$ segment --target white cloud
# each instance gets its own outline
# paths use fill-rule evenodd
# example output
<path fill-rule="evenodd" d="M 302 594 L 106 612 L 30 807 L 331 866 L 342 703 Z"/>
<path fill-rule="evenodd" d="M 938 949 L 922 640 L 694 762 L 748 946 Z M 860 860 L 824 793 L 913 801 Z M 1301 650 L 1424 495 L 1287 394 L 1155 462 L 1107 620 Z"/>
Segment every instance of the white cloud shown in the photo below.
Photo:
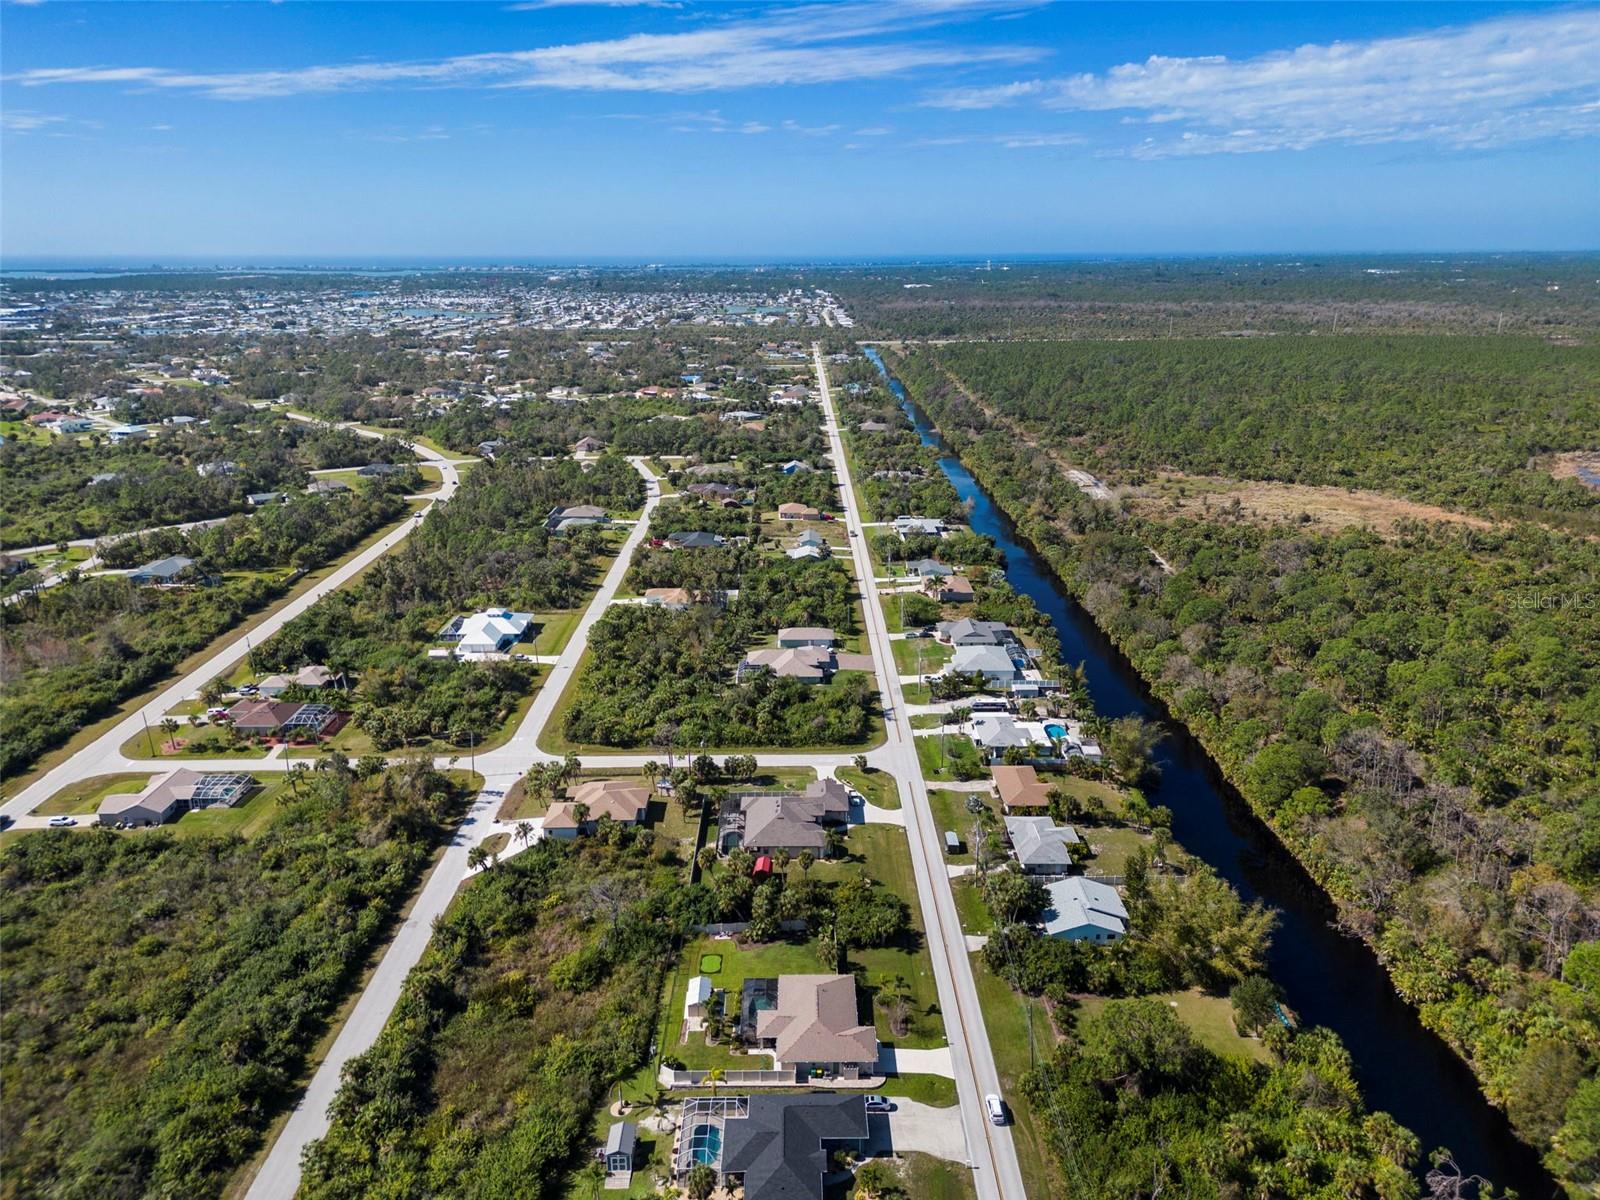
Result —
<path fill-rule="evenodd" d="M 901 37 L 910 30 L 938 26 L 966 13 L 988 11 L 999 0 L 895 0 L 891 3 L 809 4 L 769 11 L 751 19 L 719 20 L 691 30 L 662 34 L 650 33 L 531 49 L 465 55 L 430 61 L 359 62 L 273 70 L 187 71 L 148 66 L 40 67 L 12 74 L 10 81 L 26 86 L 102 84 L 191 91 L 221 99 L 242 100 L 392 87 L 484 87 L 682 93 L 784 85 L 811 85 L 890 76 L 921 68 L 1024 62 L 1040 57 L 1036 49 L 1002 45 L 975 47 Z"/>
<path fill-rule="evenodd" d="M 1138 158 L 1301 149 L 1322 145 L 1430 142 L 1457 149 L 1483 149 L 1540 139 L 1590 135 L 1600 132 L 1600 8 L 1574 8 L 1513 15 L 1406 36 L 1302 46 L 1238 61 L 1223 57 L 1156 57 L 1093 74 L 947 92 L 931 96 L 925 104 L 954 109 L 991 108 L 1032 97 L 1056 110 L 1130 113 L 1123 123 L 1182 128 L 1182 133 L 1146 137 L 1121 151 Z"/>
<path fill-rule="evenodd" d="M 15 135 L 43 132 L 57 137 L 82 136 L 74 131 L 103 129 L 103 125 L 100 121 L 39 112 L 25 109 L 8 109 L 0 112 L 0 131 Z"/>
<path fill-rule="evenodd" d="M 1089 140 L 1080 134 L 1057 131 L 1011 131 L 940 135 L 919 138 L 910 144 L 914 147 L 929 148 L 969 145 L 992 145 L 1007 149 L 1035 149 L 1083 146 Z"/>
<path fill-rule="evenodd" d="M 68 118 L 58 115 L 41 113 L 29 110 L 7 110 L 0 113 L 0 129 L 10 133 L 22 133 L 33 132 L 68 122 Z"/>
<path fill-rule="evenodd" d="M 1049 86 L 1043 80 L 1029 80 L 997 85 L 949 89 L 932 94 L 921 103 L 925 106 L 954 110 L 978 110 L 1004 106 L 1045 92 Z"/>

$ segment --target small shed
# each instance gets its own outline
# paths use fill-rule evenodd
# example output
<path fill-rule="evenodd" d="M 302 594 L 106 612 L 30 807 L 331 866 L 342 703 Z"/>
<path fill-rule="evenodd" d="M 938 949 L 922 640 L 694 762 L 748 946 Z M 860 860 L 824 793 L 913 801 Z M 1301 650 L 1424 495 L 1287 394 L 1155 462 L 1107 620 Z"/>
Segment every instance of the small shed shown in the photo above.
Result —
<path fill-rule="evenodd" d="M 632 1171 L 637 1138 L 637 1126 L 631 1122 L 617 1122 L 610 1125 L 604 1152 L 605 1167 L 608 1173 L 623 1173 Z"/>
<path fill-rule="evenodd" d="M 706 1007 L 711 998 L 713 990 L 710 979 L 703 975 L 695 975 L 689 982 L 685 1003 L 684 1014 L 686 1018 L 699 1018 L 705 1015 Z"/>
<path fill-rule="evenodd" d="M 752 866 L 752 876 L 758 878 L 765 878 L 773 873 L 774 865 L 771 856 L 764 854 L 757 856 Z"/>

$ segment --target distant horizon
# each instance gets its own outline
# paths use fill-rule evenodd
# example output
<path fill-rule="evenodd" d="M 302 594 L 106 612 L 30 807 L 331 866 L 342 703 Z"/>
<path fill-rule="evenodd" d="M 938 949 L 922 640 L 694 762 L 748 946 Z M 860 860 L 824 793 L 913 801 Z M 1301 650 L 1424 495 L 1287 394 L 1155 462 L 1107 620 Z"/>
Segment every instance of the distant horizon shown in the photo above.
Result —
<path fill-rule="evenodd" d="M 1310 249 L 1207 250 L 1134 252 L 1050 251 L 999 254 L 971 253 L 788 256 L 480 255 L 421 254 L 393 255 L 240 254 L 236 255 L 42 254 L 0 256 L 0 275 L 19 275 L 56 270 L 87 273 L 155 271 L 199 273 L 242 270 L 294 271 L 474 269 L 516 271 L 595 269 L 798 268 L 907 267 L 1049 265 L 1055 263 L 1182 261 L 1306 258 L 1325 259 L 1414 259 L 1426 256 L 1501 258 L 1547 258 L 1600 256 L 1600 245 L 1553 248 L 1458 247 L 1446 248 L 1322 250 Z"/>

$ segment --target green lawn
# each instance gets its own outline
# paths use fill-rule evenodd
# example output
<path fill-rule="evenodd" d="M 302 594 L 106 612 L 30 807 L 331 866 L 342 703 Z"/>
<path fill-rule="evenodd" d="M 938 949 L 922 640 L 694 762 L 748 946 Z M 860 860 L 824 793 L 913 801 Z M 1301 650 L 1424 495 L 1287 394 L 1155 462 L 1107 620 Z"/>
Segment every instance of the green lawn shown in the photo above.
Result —
<path fill-rule="evenodd" d="M 954 879 L 951 884 L 954 899 L 964 933 L 978 935 L 989 934 L 993 929 L 993 920 L 972 876 Z"/>
<path fill-rule="evenodd" d="M 902 807 L 896 779 L 891 775 L 877 768 L 869 768 L 865 773 L 853 767 L 845 767 L 836 769 L 835 774 L 838 779 L 861 793 L 868 803 L 882 809 L 897 810 Z"/>
<path fill-rule="evenodd" d="M 925 1154 L 914 1152 L 904 1155 L 899 1172 L 906 1195 L 913 1200 L 975 1200 L 977 1193 L 971 1170 L 967 1167 Z"/>
<path fill-rule="evenodd" d="M 986 775 L 986 769 L 980 759 L 978 749 L 968 736 L 955 734 L 943 736 L 918 736 L 914 739 L 918 757 L 925 779 L 936 781 L 954 781 L 964 777 L 959 768 L 965 767 L 964 778 L 979 779 Z"/>
<path fill-rule="evenodd" d="M 953 648 L 931 638 L 895 639 L 890 644 L 898 672 L 903 675 L 920 673 L 924 675 L 938 674 L 953 656 Z"/>
<path fill-rule="evenodd" d="M 1207 995 L 1197 989 L 1153 994 L 1145 998 L 1169 1004 L 1199 1042 L 1219 1054 L 1265 1062 L 1271 1059 L 1262 1039 L 1241 1037 L 1234 1027 L 1231 1002 L 1225 997 Z M 1075 1020 L 1104 1008 L 1108 1002 L 1107 998 L 1093 996 L 1081 998 Z"/>
<path fill-rule="evenodd" d="M 954 831 L 962 843 L 962 851 L 945 855 L 948 861 L 956 863 L 972 863 L 970 830 L 981 814 L 971 813 L 967 807 L 968 798 L 975 796 L 990 810 L 998 813 L 998 806 L 987 793 L 975 793 L 944 789 L 929 789 L 930 807 L 933 813 L 941 840 L 946 829 Z"/>
<path fill-rule="evenodd" d="M 95 813 L 102 800 L 111 795 L 141 792 L 152 777 L 148 774 L 122 773 L 90 777 L 60 790 L 33 811 L 40 815 L 80 815 Z"/>
<path fill-rule="evenodd" d="M 932 698 L 929 685 L 921 683 L 911 683 L 903 685 L 902 690 L 904 702 L 908 705 L 923 704 L 931 703 Z"/>
<path fill-rule="evenodd" d="M 167 732 L 156 725 L 151 725 L 148 730 L 139 732 L 123 744 L 120 751 L 124 756 L 142 760 L 181 763 L 184 759 L 197 757 L 250 759 L 267 757 L 269 749 L 235 741 L 230 731 L 216 724 L 196 728 L 180 722 L 180 727 L 173 736 L 175 741 L 169 742 Z"/>
<path fill-rule="evenodd" d="M 567 646 L 582 614 L 582 610 L 566 610 L 535 615 L 535 619 L 539 627 L 536 637 L 529 643 L 519 643 L 514 649 L 518 652 L 529 653 L 542 656 L 559 655 Z"/>
<path fill-rule="evenodd" d="M 248 839 L 264 830 L 277 815 L 281 799 L 292 786 L 286 775 L 262 773 L 254 777 L 264 785 L 243 804 L 229 808 L 208 808 L 184 814 L 172 827 L 178 837 L 195 837 L 234 834 Z"/>
<path fill-rule="evenodd" d="M 1152 839 L 1130 828 L 1094 827 L 1078 826 L 1079 833 L 1094 851 L 1094 857 L 1086 864 L 1092 873 L 1102 875 L 1121 875 L 1128 859 L 1137 849 L 1149 845 Z"/>
<path fill-rule="evenodd" d="M 955 1082 L 949 1078 L 937 1075 L 912 1073 L 888 1078 L 875 1089 L 877 1094 L 910 1100 L 936 1107 L 954 1107 L 957 1102 Z M 912 1195 L 920 1197 L 920 1192 Z"/>
<path fill-rule="evenodd" d="M 921 730 L 938 729 L 945 722 L 941 714 L 933 713 L 920 713 L 910 716 L 909 720 L 911 727 L 915 730 Z"/>

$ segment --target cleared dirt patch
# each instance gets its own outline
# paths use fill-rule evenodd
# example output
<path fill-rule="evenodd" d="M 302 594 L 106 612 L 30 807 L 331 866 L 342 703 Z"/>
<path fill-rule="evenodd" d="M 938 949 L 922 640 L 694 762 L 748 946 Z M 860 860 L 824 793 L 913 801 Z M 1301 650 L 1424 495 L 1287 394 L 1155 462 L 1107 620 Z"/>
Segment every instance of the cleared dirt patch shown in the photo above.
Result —
<path fill-rule="evenodd" d="M 1240 517 L 1262 523 L 1300 523 L 1331 530 L 1364 525 L 1384 536 L 1391 536 L 1402 522 L 1449 523 L 1484 529 L 1495 526 L 1490 520 L 1376 492 L 1263 481 L 1242 481 L 1169 472 L 1153 483 L 1139 487 L 1119 489 L 1120 494 L 1133 500 L 1136 508 L 1151 516 L 1218 516 L 1237 506 Z"/>

